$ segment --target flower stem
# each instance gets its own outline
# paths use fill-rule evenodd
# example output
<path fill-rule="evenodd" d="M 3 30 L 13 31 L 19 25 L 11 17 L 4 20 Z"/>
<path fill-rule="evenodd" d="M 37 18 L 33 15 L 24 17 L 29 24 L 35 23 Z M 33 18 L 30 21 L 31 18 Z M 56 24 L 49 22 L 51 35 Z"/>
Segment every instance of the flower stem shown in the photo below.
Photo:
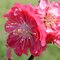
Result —
<path fill-rule="evenodd" d="M 38 6 L 40 2 L 40 1 L 41 0 L 38 0 Z"/>
<path fill-rule="evenodd" d="M 27 59 L 29 60 L 33 60 L 34 58 L 34 56 L 32 55 Z"/>

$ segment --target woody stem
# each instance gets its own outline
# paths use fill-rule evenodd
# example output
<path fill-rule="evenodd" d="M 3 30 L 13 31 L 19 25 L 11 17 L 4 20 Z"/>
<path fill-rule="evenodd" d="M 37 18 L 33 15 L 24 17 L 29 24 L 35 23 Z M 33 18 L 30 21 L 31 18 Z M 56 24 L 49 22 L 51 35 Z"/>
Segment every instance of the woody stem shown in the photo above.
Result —
<path fill-rule="evenodd" d="M 33 60 L 34 58 L 34 56 L 32 55 L 27 59 L 29 60 Z"/>
<path fill-rule="evenodd" d="M 40 1 L 41 0 L 38 0 L 38 6 L 40 2 Z"/>

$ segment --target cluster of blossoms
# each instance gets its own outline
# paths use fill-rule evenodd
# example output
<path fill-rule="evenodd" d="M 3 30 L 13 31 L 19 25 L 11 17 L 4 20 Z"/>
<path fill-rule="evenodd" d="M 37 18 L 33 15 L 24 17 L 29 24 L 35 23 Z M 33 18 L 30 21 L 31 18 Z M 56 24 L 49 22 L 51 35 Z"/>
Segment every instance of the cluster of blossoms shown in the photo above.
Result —
<path fill-rule="evenodd" d="M 6 16 L 8 20 L 7 21 L 5 25 L 5 29 L 7 33 L 8 32 L 9 34 L 7 40 L 7 48 L 8 46 L 7 51 L 8 59 L 10 59 L 10 52 L 11 48 L 13 48 L 15 53 L 19 56 L 21 56 L 24 52 L 24 54 L 28 55 L 28 48 L 33 56 L 37 56 L 41 55 L 41 54 L 46 48 L 47 44 L 52 43 L 58 46 L 60 46 L 60 4 L 59 2 L 55 2 L 51 3 L 47 0 L 41 0 L 39 3 L 39 5 L 32 7 L 32 6 L 28 4 L 29 5 L 24 5 L 16 3 L 4 16 L 5 18 Z"/>

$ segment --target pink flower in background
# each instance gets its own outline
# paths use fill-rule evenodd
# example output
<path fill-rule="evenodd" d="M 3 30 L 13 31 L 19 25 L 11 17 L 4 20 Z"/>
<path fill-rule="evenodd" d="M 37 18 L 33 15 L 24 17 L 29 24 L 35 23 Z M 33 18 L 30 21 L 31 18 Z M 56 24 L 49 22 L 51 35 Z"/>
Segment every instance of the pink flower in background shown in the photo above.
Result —
<path fill-rule="evenodd" d="M 40 16 L 44 24 L 47 34 L 46 42 L 49 43 L 53 43 L 57 45 L 58 46 L 60 46 L 60 2 L 55 2 L 51 3 L 47 0 L 41 0 L 39 4 L 39 6 L 37 6 L 37 11 L 39 15 L 40 13 Z"/>
<path fill-rule="evenodd" d="M 31 54 L 34 56 L 38 56 L 43 52 L 41 51 L 45 50 L 46 44 L 45 40 L 46 36 L 46 33 L 43 27 L 44 27 L 43 24 L 43 23 L 39 16 L 35 15 L 35 13 L 36 13 L 34 8 L 30 5 L 23 5 L 16 3 L 18 4 L 16 4 L 9 10 L 7 14 L 5 14 L 5 18 L 6 16 L 8 20 L 7 21 L 5 25 L 5 28 L 6 32 L 10 33 L 9 34 L 7 40 L 7 44 L 9 47 L 14 49 L 15 53 L 19 56 L 23 55 L 22 54 L 22 53 L 27 54 L 28 54 L 28 49 L 30 49 Z"/>

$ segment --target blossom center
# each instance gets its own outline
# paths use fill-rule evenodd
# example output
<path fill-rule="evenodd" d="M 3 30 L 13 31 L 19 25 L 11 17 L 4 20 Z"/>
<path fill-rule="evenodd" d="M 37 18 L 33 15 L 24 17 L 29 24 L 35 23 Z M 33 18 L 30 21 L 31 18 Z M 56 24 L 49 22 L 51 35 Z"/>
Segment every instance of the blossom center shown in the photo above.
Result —
<path fill-rule="evenodd" d="M 29 38 L 30 39 L 32 34 L 33 36 L 34 34 L 32 32 L 30 27 L 25 23 L 21 25 L 20 28 L 17 29 L 13 31 L 14 36 L 15 35 L 19 35 L 19 37 Z"/>
<path fill-rule="evenodd" d="M 46 14 L 45 18 L 44 16 L 44 25 L 47 27 L 54 26 L 56 21 L 56 18 L 49 14 Z"/>

